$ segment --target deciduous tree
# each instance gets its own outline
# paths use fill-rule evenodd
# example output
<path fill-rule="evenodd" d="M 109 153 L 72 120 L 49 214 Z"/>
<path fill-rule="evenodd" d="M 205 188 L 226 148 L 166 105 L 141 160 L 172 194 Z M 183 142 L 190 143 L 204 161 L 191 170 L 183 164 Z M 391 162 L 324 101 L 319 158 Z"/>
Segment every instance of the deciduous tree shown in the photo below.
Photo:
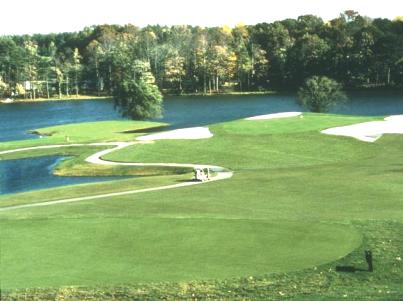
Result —
<path fill-rule="evenodd" d="M 155 79 L 151 72 L 149 62 L 136 60 L 131 64 L 127 64 L 120 69 L 119 78 L 115 83 L 113 91 L 114 100 L 122 115 L 132 119 L 145 119 L 159 117 L 162 113 L 162 96 L 155 82 Z"/>
<path fill-rule="evenodd" d="M 346 99 L 346 95 L 344 93 L 340 84 L 333 80 L 327 77 L 323 76 L 313 76 L 305 81 L 304 85 L 299 89 L 298 94 L 298 98 L 301 104 L 308 109 L 313 112 L 327 112 L 330 108 L 338 103 L 343 101 Z"/>

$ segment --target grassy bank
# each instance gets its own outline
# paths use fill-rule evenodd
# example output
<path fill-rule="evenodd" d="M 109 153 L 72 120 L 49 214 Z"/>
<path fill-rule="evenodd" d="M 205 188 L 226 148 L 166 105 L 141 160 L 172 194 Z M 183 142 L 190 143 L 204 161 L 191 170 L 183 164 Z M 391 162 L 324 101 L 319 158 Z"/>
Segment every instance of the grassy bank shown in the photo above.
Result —
<path fill-rule="evenodd" d="M 107 155 L 106 159 L 122 161 L 147 162 L 208 163 L 234 170 L 234 178 L 197 186 L 38 208 L 25 209 L 0 213 L 1 269 L 1 284 L 6 300 L 23 296 L 45 300 L 153 300 L 157 299 L 178 300 L 274 300 L 287 298 L 291 300 L 400 300 L 403 296 L 402 284 L 403 274 L 401 260 L 403 245 L 400 233 L 403 229 L 403 174 L 400 163 L 403 150 L 403 136 L 387 134 L 375 143 L 365 143 L 351 138 L 330 136 L 319 133 L 324 128 L 374 120 L 378 118 L 313 114 L 304 114 L 304 118 L 254 121 L 239 120 L 209 126 L 215 137 L 202 140 L 158 141 L 152 144 L 132 146 Z M 135 184 L 138 179 L 128 179 L 86 188 L 74 186 L 47 191 L 37 191 L 2 199 L 8 204 L 40 201 L 106 189 L 118 189 Z M 68 125 L 57 130 L 62 139 L 67 133 L 79 141 L 108 140 L 108 136 L 121 139 L 121 130 L 105 131 L 105 125 L 89 127 L 86 135 L 88 124 L 72 129 Z M 375 272 L 335 273 L 335 265 L 353 266 L 362 269 L 366 267 L 363 252 L 370 248 L 374 253 Z M 184 180 L 188 174 L 146 177 L 147 185 Z M 73 167 L 83 159 L 78 154 L 76 163 L 59 168 L 72 174 L 91 170 L 90 166 Z M 93 150 L 82 149 L 82 156 Z M 130 131 L 131 138 L 141 133 Z M 114 170 L 113 173 L 124 174 L 124 170 Z M 56 140 L 58 134 L 46 138 Z"/>

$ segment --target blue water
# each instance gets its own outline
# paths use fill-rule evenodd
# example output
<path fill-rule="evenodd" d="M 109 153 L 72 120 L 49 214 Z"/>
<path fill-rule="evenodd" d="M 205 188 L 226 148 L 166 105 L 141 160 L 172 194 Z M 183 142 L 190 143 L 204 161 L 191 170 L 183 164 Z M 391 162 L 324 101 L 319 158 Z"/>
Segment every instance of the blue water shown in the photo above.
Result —
<path fill-rule="evenodd" d="M 378 92 L 376 93 L 354 93 L 350 95 L 348 100 L 345 104 L 337 106 L 331 110 L 331 113 L 340 114 L 354 115 L 375 116 L 383 116 L 403 114 L 403 93 L 384 93 Z"/>
<path fill-rule="evenodd" d="M 173 128 L 203 125 L 232 120 L 256 115 L 289 111 L 304 111 L 297 103 L 295 96 L 286 95 L 233 96 L 166 97 L 164 103 L 164 118 L 156 120 L 170 123 Z M 5 141 L 37 138 L 37 136 L 28 133 L 29 130 L 55 125 L 91 121 L 112 120 L 121 119 L 120 115 L 114 108 L 113 102 L 109 100 L 92 100 L 88 101 L 67 101 L 32 103 L 25 103 L 6 105 L 0 105 L 0 141 Z M 335 107 L 331 113 L 358 115 L 382 115 L 403 114 L 403 95 L 395 94 L 353 94 L 348 96 L 350 100 L 347 104 Z"/>
<path fill-rule="evenodd" d="M 165 116 L 160 120 L 169 123 L 175 128 L 210 124 L 243 118 L 258 115 L 273 113 L 292 111 L 306 111 L 298 104 L 296 96 L 290 95 L 263 95 L 259 96 L 214 96 L 182 97 L 166 97 L 164 102 Z M 348 95 L 348 100 L 345 104 L 339 105 L 333 108 L 329 113 L 352 115 L 375 116 L 381 116 L 399 114 L 403 114 L 403 94 L 381 93 L 352 93 Z"/>
<path fill-rule="evenodd" d="M 90 101 L 63 101 L 51 102 L 29 103 L 21 103 L 2 105 L 0 103 L 0 141 L 18 140 L 36 138 L 36 135 L 29 134 L 28 131 L 49 126 L 90 121 L 96 121 L 116 119 L 120 118 L 119 114 L 114 110 L 112 101 L 100 100 Z"/>
<path fill-rule="evenodd" d="M 43 156 L 45 157 L 40 157 L 12 160 L 8 160 L 0 161 L 0 195 L 34 190 L 61 186 L 86 183 L 107 181 L 125 178 L 126 177 L 66 177 L 56 176 L 52 174 L 52 170 L 59 162 L 66 158 L 59 156 Z"/>
<path fill-rule="evenodd" d="M 209 96 L 179 97 L 166 97 L 164 103 L 164 116 L 161 121 L 169 123 L 175 128 L 182 127 L 187 127 L 211 124 L 248 117 L 261 114 L 274 113 L 288 111 L 301 111 L 302 109 L 297 103 L 294 97 L 290 96 L 268 95 L 270 96 Z"/>

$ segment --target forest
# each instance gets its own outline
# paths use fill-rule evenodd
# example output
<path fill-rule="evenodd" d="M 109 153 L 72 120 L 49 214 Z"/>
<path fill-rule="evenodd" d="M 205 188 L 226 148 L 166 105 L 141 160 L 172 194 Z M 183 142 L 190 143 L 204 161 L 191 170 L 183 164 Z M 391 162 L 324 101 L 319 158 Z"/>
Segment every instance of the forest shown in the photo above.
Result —
<path fill-rule="evenodd" d="M 152 25 L 142 28 L 131 25 L 98 25 L 86 28 L 78 32 L 0 37 L 0 97 L 27 98 L 35 99 L 39 97 L 49 98 L 83 94 L 92 95 L 112 95 L 114 88 L 122 78 L 122 70 L 140 70 L 154 82 L 164 94 L 198 93 L 203 94 L 236 91 L 256 91 L 279 90 L 295 91 L 307 78 L 314 75 L 331 77 L 348 89 L 359 89 L 379 87 L 403 87 L 403 18 L 389 19 L 371 19 L 353 11 L 346 11 L 337 18 L 327 22 L 316 16 L 306 15 L 293 19 L 253 25 L 239 24 L 232 28 L 228 26 L 208 28 L 188 25 L 170 26 Z"/>

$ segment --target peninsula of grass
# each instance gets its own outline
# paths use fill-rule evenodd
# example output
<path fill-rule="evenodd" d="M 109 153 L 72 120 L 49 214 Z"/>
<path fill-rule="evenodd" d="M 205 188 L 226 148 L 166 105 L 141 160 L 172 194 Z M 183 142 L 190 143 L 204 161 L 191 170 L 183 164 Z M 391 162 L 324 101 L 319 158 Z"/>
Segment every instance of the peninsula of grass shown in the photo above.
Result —
<path fill-rule="evenodd" d="M 379 119 L 377 118 L 304 113 L 304 118 L 252 121 L 240 120 L 208 126 L 214 135 L 211 139 L 157 141 L 152 144 L 134 145 L 106 155 L 104 159 L 133 162 L 157 162 L 198 163 L 218 165 L 235 171 L 231 179 L 188 187 L 58 205 L 0 212 L 0 234 L 1 250 L 0 279 L 4 300 L 27 298 L 45 300 L 72 300 L 83 299 L 106 300 L 278 300 L 286 298 L 292 300 L 398 300 L 403 298 L 403 263 L 403 241 L 400 234 L 403 229 L 403 171 L 402 167 L 403 135 L 386 135 L 374 143 L 366 143 L 350 138 L 324 135 L 319 132 L 325 128 Z M 164 181 L 175 182 L 191 177 L 188 173 L 173 172 L 166 175 L 37 191 L 0 198 L 7 205 L 47 200 L 109 189 L 124 189 L 125 185 L 161 185 Z M 140 134 L 132 124 L 108 131 L 108 123 L 96 123 L 92 128 L 87 125 L 64 126 L 41 131 L 53 134 L 38 141 L 11 142 L 0 145 L 0 149 L 43 144 L 59 143 L 68 135 L 74 141 L 88 142 L 121 140 L 128 135 L 127 141 Z M 81 161 L 94 148 L 76 148 L 75 159 L 60 169 L 72 173 L 92 168 Z M 335 271 L 336 265 L 351 266 L 360 270 L 367 269 L 363 253 L 368 249 L 373 251 L 375 272 L 344 273 Z M 112 173 L 123 174 L 128 171 L 117 169 Z M 11 157 L 30 156 L 25 152 Z M 47 155 L 37 150 L 35 155 Z"/>
<path fill-rule="evenodd" d="M 4 142 L 0 143 L 0 151 L 45 145 L 64 144 L 80 144 L 101 142 L 132 141 L 137 137 L 153 131 L 163 130 L 168 124 L 155 122 L 122 120 L 110 121 L 90 122 L 64 125 L 32 130 L 38 137 L 37 139 L 23 140 L 8 142 Z M 20 153 L 7 155 L 7 158 L 16 158 L 21 157 Z M 31 156 L 30 152 L 26 152 L 24 156 Z M 0 159 L 5 159 L 5 155 L 0 155 Z M 36 156 L 42 154 L 39 151 Z"/>

